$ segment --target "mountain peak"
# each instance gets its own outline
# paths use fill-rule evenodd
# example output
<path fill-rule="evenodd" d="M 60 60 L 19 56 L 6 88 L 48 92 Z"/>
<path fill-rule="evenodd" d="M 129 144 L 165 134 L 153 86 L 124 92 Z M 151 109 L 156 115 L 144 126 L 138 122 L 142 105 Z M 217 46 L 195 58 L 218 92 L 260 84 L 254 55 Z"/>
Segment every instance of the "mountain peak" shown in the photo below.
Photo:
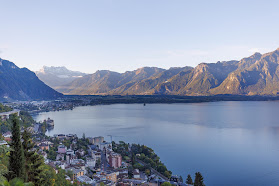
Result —
<path fill-rule="evenodd" d="M 59 66 L 57 67 L 53 66 L 47 67 L 49 66 L 43 66 L 40 70 L 36 72 L 36 74 L 40 80 L 41 80 L 47 84 L 49 86 L 53 88 L 57 88 L 58 87 L 63 86 L 69 83 L 75 79 L 81 77 L 85 76 L 87 74 L 77 71 L 73 71 L 68 69 L 64 66 Z"/>
<path fill-rule="evenodd" d="M 0 100 L 7 99 L 5 98 L 17 100 L 48 99 L 54 99 L 62 96 L 63 95 L 59 93 L 49 87 L 37 78 L 34 72 L 31 71 L 26 68 L 21 68 L 17 67 L 14 63 L 7 60 L 4 60 L 0 59 L 1 63 L 0 68 L 1 73 L 0 74 L 0 78 L 2 83 L 1 85 L 0 96 Z"/>

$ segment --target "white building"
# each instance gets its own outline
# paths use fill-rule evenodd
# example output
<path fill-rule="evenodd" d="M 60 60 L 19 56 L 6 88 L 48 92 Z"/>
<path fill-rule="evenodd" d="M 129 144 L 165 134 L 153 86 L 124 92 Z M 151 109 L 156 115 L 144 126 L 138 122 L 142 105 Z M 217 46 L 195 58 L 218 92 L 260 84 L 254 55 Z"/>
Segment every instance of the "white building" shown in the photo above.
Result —
<path fill-rule="evenodd" d="M 80 183 L 93 184 L 96 183 L 90 178 L 88 176 L 82 175 L 83 176 L 79 176 L 77 177 L 77 181 L 82 182 Z"/>
<path fill-rule="evenodd" d="M 96 160 L 92 158 L 86 158 L 86 165 L 89 167 L 95 167 L 96 163 Z"/>

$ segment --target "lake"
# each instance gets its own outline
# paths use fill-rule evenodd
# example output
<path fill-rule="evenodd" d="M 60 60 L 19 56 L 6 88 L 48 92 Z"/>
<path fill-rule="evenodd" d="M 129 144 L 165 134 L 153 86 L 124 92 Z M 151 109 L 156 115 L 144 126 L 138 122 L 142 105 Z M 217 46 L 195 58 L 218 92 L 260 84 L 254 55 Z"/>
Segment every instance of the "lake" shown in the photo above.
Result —
<path fill-rule="evenodd" d="M 194 173 L 200 171 L 204 177 L 206 185 L 279 185 L 279 102 L 275 101 L 271 102 L 220 102 L 200 103 L 178 104 L 148 104 L 144 106 L 141 104 L 122 104 L 108 105 L 88 106 L 78 107 L 72 110 L 40 113 L 33 118 L 39 121 L 49 117 L 54 119 L 55 125 L 54 129 L 46 134 L 50 135 L 64 133 L 73 133 L 77 134 L 81 137 L 84 132 L 87 137 L 104 136 L 106 141 L 110 141 L 110 134 L 115 142 L 121 140 L 127 142 L 144 144 L 154 149 L 168 168 L 175 174 L 183 176 L 184 180 L 189 173 L 194 180 Z"/>

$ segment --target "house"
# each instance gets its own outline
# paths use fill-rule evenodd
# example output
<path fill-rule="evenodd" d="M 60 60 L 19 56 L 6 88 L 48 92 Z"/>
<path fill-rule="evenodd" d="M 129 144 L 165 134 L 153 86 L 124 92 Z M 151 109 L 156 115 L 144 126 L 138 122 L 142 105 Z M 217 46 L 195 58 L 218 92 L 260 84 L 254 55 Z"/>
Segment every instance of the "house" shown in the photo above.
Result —
<path fill-rule="evenodd" d="M 58 134 L 57 137 L 59 140 L 64 140 L 66 137 L 66 135 L 64 134 Z"/>
<path fill-rule="evenodd" d="M 91 155 L 92 157 L 93 158 L 97 160 L 97 159 L 101 159 L 101 152 L 97 151 L 92 151 Z"/>
<path fill-rule="evenodd" d="M 92 179 L 85 175 L 81 175 L 83 176 L 78 176 L 77 179 L 78 183 L 93 184 L 95 183 Z"/>
<path fill-rule="evenodd" d="M 117 177 L 119 174 L 119 172 L 107 172 L 106 175 L 106 180 L 109 180 L 114 182 L 115 184 L 117 181 Z"/>
<path fill-rule="evenodd" d="M 10 115 L 13 114 L 17 114 L 15 115 L 19 116 L 20 110 L 15 109 L 15 110 L 7 112 L 4 112 L 0 113 L 0 119 L 3 121 L 7 121 L 5 120 L 9 119 Z"/>
<path fill-rule="evenodd" d="M 140 186 L 144 185 L 148 185 L 149 184 L 145 182 L 147 181 L 142 180 L 132 179 L 123 179 L 122 182 L 119 183 L 119 185 L 128 185 L 126 184 L 135 185 L 142 185 Z"/>
<path fill-rule="evenodd" d="M 56 161 L 64 160 L 65 159 L 64 154 L 58 153 L 56 157 Z"/>
<path fill-rule="evenodd" d="M 77 137 L 76 134 L 69 134 L 67 135 L 66 136 L 67 139 L 72 139 Z"/>
<path fill-rule="evenodd" d="M 97 180 L 95 186 L 99 186 L 103 185 L 110 186 L 116 186 L 116 183 L 113 182 L 109 180 L 99 180 L 98 182 Z"/>
<path fill-rule="evenodd" d="M 7 142 L 5 140 L 1 140 L 0 143 L 0 147 L 2 145 L 9 146 Z"/>
<path fill-rule="evenodd" d="M 140 174 L 139 169 L 134 169 L 133 172 L 133 177 L 136 179 L 140 179 Z"/>
<path fill-rule="evenodd" d="M 12 137 L 12 133 L 9 131 L 8 131 L 2 135 L 4 138 L 11 138 Z"/>
<path fill-rule="evenodd" d="M 62 144 L 58 146 L 58 153 L 66 153 L 67 148 L 66 147 L 66 146 Z"/>
<path fill-rule="evenodd" d="M 49 145 L 45 143 L 42 143 L 39 145 L 40 149 L 45 150 L 49 150 Z"/>
<path fill-rule="evenodd" d="M 179 181 L 179 177 L 177 175 L 173 175 L 172 177 L 171 175 L 170 181 L 173 182 L 178 183 Z"/>
<path fill-rule="evenodd" d="M 74 151 L 71 149 L 67 149 L 66 154 L 69 155 L 73 155 L 71 156 L 75 155 Z"/>
<path fill-rule="evenodd" d="M 9 131 L 5 133 L 1 136 L 3 136 L 5 141 L 11 142 L 12 141 L 11 136 L 12 138 L 12 133 Z"/>
<path fill-rule="evenodd" d="M 95 159 L 91 158 L 86 158 L 86 165 L 90 167 L 95 167 L 96 161 Z"/>
<path fill-rule="evenodd" d="M 78 178 L 76 177 L 83 176 L 84 175 L 84 171 L 80 169 L 73 168 L 69 168 L 65 170 L 67 171 L 65 172 L 69 172 L 67 173 L 71 172 L 73 174 L 71 176 L 72 180 L 76 180 Z"/>

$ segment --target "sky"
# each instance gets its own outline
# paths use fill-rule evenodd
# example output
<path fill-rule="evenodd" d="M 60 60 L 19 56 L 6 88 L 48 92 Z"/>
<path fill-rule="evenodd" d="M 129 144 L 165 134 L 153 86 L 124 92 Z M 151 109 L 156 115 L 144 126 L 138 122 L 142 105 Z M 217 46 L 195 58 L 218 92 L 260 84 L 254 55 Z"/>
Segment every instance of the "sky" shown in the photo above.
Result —
<path fill-rule="evenodd" d="M 0 58 L 14 62 L 18 67 L 26 67 L 34 71 L 38 70 L 44 66 L 65 66 L 69 69 L 88 73 L 92 73 L 98 70 L 110 70 L 120 72 L 136 69 L 145 66 L 154 66 L 164 68 L 190 66 L 194 67 L 202 62 L 210 63 L 227 60 L 240 59 L 251 55 L 256 52 L 265 53 L 279 48 L 279 26 L 278 22 L 279 14 L 279 1 L 235 0 L 223 1 L 209 0 L 95 0 L 0 0 L 1 13 L 0 46 Z"/>

